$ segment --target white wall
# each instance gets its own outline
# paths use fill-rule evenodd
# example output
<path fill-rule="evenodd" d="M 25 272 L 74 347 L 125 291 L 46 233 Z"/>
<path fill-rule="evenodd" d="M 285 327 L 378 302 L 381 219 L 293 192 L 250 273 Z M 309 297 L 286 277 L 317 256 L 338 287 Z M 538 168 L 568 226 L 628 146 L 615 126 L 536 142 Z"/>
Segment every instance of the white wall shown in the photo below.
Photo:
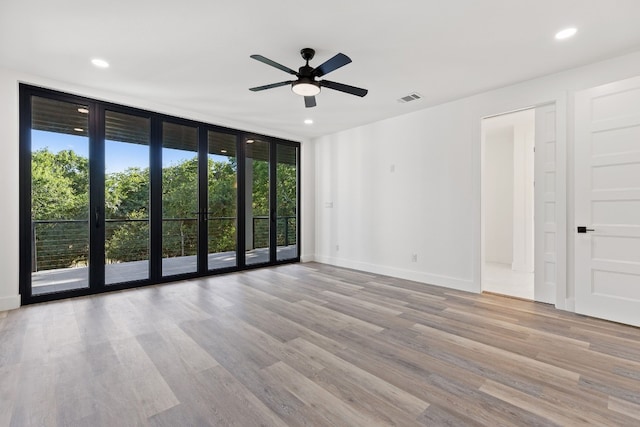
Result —
<path fill-rule="evenodd" d="M 361 127 L 318 139 L 316 143 L 316 180 L 317 208 L 316 259 L 320 261 L 465 289 L 473 288 L 473 267 L 468 249 L 460 246 L 460 242 L 472 240 L 473 217 L 470 213 L 473 196 L 473 165 L 471 150 L 463 144 L 450 144 L 449 140 L 468 140 L 470 135 L 464 118 L 456 114 L 457 104 L 452 103 Z M 417 262 L 412 262 L 412 254 L 417 254 Z"/>
<path fill-rule="evenodd" d="M 0 71 L 0 142 L 3 148 L 3 153 L 0 157 L 0 199 L 3 203 L 0 212 L 0 311 L 17 307 L 20 303 L 18 291 L 18 265 L 19 261 L 18 228 L 19 221 L 18 210 L 18 150 L 18 122 L 19 118 L 18 103 L 17 81 L 11 78 L 9 73 Z"/>
<path fill-rule="evenodd" d="M 308 259 L 312 256 L 315 247 L 314 228 L 315 200 L 314 189 L 313 144 L 309 141 L 299 137 L 256 127 L 250 124 L 219 117 L 212 117 L 197 113 L 122 95 L 50 80 L 10 70 L 0 68 L 0 140 L 3 150 L 0 160 L 0 199 L 2 203 L 0 210 L 0 311 L 19 307 L 18 276 L 19 265 L 18 252 L 19 245 L 18 234 L 18 204 L 19 194 L 18 177 L 19 119 L 18 84 L 22 82 L 130 106 L 200 121 L 302 142 L 301 155 L 301 171 L 302 199 L 300 203 L 301 212 L 305 216 L 302 222 L 301 253 Z"/>
<path fill-rule="evenodd" d="M 514 159 L 514 129 L 512 125 L 488 130 L 485 134 L 485 158 L 482 184 L 485 209 L 484 213 L 485 239 L 485 261 L 511 265 L 513 261 L 514 237 L 514 172 L 515 168 Z"/>
<path fill-rule="evenodd" d="M 478 292 L 480 285 L 480 128 L 481 118 L 530 106 L 556 102 L 557 111 L 558 146 L 567 148 L 567 276 L 559 285 L 558 307 L 572 309 L 573 285 L 573 129 L 573 95 L 575 91 L 640 74 L 640 51 L 627 55 L 510 86 L 316 139 L 316 259 L 323 262 Z M 412 253 L 418 253 L 417 262 L 411 262 Z M 557 158 L 564 159 L 564 152 Z"/>

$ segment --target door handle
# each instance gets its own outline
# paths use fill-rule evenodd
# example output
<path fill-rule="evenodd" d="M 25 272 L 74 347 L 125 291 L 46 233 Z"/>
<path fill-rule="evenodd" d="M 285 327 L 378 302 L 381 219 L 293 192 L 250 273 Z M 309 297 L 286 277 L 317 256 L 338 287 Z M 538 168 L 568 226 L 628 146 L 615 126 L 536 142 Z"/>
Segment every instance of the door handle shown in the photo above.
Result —
<path fill-rule="evenodd" d="M 100 227 L 100 222 L 99 224 L 100 218 L 100 209 L 101 208 L 97 207 L 95 209 L 95 227 L 98 228 Z"/>
<path fill-rule="evenodd" d="M 203 208 L 197 212 L 188 212 L 191 214 L 200 216 L 202 221 L 208 221 L 208 215 L 211 213 L 207 211 L 207 210 Z"/>
<path fill-rule="evenodd" d="M 578 226 L 577 229 L 577 233 L 586 233 L 590 231 L 595 231 L 595 229 L 588 228 L 585 226 Z"/>

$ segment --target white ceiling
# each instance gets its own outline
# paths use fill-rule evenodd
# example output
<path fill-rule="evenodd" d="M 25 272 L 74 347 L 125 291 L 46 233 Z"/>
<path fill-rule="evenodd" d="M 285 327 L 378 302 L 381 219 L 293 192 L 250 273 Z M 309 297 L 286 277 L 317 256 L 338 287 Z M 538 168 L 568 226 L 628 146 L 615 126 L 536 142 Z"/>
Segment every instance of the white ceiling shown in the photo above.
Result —
<path fill-rule="evenodd" d="M 223 118 L 272 131 L 308 139 L 405 113 L 494 88 L 640 49 L 640 0 L 398 0 L 394 1 L 336 0 L 305 2 L 290 0 L 0 0 L 0 67 L 148 100 L 214 118 Z M 340 51 L 352 58 L 353 62 L 325 77 L 331 80 L 369 89 L 368 96 L 361 98 L 326 89 L 317 97 L 318 107 L 305 110 L 303 100 L 285 87 L 254 93 L 247 88 L 290 79 L 288 74 L 249 58 L 250 54 L 260 54 L 296 70 L 303 63 L 298 51 L 305 46 L 316 49 L 315 67 Z M 555 31 L 575 25 L 579 32 L 574 38 L 561 42 L 554 40 Z M 423 100 L 401 105 L 397 99 L 415 90 L 424 96 Z M 94 57 L 106 58 L 112 66 L 105 70 L 96 69 L 88 61 Z M 310 126 L 302 124 L 306 117 L 316 121 Z"/>

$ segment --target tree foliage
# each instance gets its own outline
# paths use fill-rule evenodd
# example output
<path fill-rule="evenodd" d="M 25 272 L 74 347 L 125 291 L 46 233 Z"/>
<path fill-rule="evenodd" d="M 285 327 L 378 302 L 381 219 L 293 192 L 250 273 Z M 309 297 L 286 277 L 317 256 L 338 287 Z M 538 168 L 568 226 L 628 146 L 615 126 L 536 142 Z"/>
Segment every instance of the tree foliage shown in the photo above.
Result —
<path fill-rule="evenodd" d="M 72 150 L 63 150 L 53 154 L 47 147 L 32 153 L 32 218 L 35 220 L 54 219 L 79 220 L 88 218 L 88 191 L 89 179 L 88 175 L 89 167 L 87 158 L 79 156 Z"/>
<path fill-rule="evenodd" d="M 89 209 L 88 200 L 89 170 L 88 159 L 79 156 L 71 150 L 64 150 L 54 153 L 45 148 L 32 152 L 32 217 L 33 221 L 54 220 L 65 220 L 65 222 L 36 222 L 32 231 L 34 240 L 34 261 L 36 269 L 48 269 L 65 267 L 87 263 L 88 255 L 88 223 Z"/>

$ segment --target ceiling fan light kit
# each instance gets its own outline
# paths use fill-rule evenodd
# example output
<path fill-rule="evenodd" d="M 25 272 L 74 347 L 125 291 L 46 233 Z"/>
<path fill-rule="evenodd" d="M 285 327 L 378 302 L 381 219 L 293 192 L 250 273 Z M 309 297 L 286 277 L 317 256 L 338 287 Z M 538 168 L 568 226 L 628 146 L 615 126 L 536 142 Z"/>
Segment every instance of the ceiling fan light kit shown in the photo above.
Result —
<path fill-rule="evenodd" d="M 320 93 L 320 87 L 319 83 L 311 79 L 305 78 L 301 78 L 297 81 L 294 81 L 291 88 L 294 93 L 301 96 L 314 96 Z"/>
<path fill-rule="evenodd" d="M 369 92 L 365 89 L 360 88 L 326 80 L 315 80 L 351 62 L 349 57 L 341 53 L 336 54 L 336 55 L 315 68 L 309 66 L 309 61 L 315 56 L 315 51 L 310 48 L 305 48 L 300 51 L 302 58 L 306 61 L 306 65 L 300 67 L 298 72 L 285 66 L 275 62 L 261 55 L 251 55 L 251 58 L 259 61 L 288 73 L 296 76 L 298 80 L 291 80 L 250 88 L 251 91 L 260 91 L 288 85 L 291 84 L 291 90 L 296 94 L 304 97 L 305 101 L 305 106 L 308 108 L 316 106 L 315 96 L 321 92 L 321 87 L 326 87 L 338 91 L 358 96 L 363 97 Z"/>

